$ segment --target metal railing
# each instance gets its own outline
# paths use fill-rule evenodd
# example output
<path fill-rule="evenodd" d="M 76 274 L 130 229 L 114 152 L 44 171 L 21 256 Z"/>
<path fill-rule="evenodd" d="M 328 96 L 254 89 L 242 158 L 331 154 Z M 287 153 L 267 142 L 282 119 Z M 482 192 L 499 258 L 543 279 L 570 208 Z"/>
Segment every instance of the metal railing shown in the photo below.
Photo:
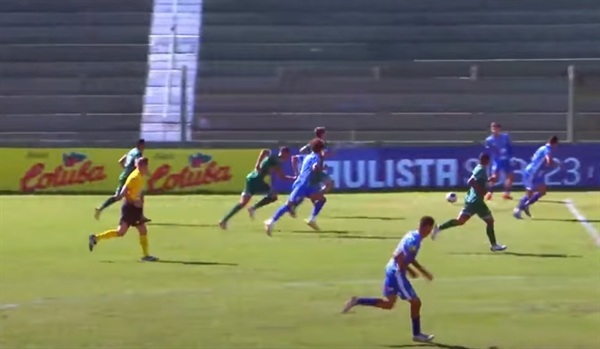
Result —
<path fill-rule="evenodd" d="M 173 72 L 175 68 L 176 63 L 177 41 L 177 31 L 178 1 L 180 0 L 172 0 L 171 17 L 171 39 L 169 45 L 169 61 L 167 77 L 163 109 L 163 118 L 166 118 L 169 108 L 171 101 L 171 93 Z"/>
<path fill-rule="evenodd" d="M 242 143 L 254 143 L 259 144 L 276 143 L 282 139 L 288 139 L 292 141 L 300 141 L 306 137 L 306 130 L 298 128 L 298 131 L 284 130 L 258 132 L 251 130 L 245 131 L 238 128 L 232 130 L 214 129 L 196 129 L 192 142 L 205 144 Z M 568 66 L 565 73 L 567 86 L 568 95 L 564 113 L 547 113 L 549 117 L 557 118 L 564 114 L 565 122 L 565 127 L 561 134 L 568 142 L 581 141 L 600 141 L 600 139 L 588 138 L 577 138 L 578 132 L 582 131 L 576 128 L 576 121 L 579 116 L 597 116 L 600 121 L 600 110 L 590 113 L 582 112 L 577 108 L 578 86 L 578 75 L 577 60 L 567 60 L 575 63 Z M 333 130 L 329 135 L 335 140 L 358 143 L 378 141 L 397 143 L 417 143 L 418 140 L 408 137 L 419 133 L 411 130 L 365 130 L 357 127 L 353 129 Z M 188 113 L 189 97 L 187 92 L 189 83 L 196 83 L 188 81 L 187 67 L 183 66 L 179 70 L 174 59 L 170 70 L 167 97 L 170 98 L 175 77 L 179 74 L 180 95 L 179 114 L 180 129 L 182 142 L 188 139 Z M 45 140 L 49 142 L 65 142 L 67 138 L 76 134 L 66 132 L 60 137 L 44 136 L 37 132 L 11 132 L 5 128 L 5 132 L 0 132 L 3 136 L 3 140 L 12 141 L 26 141 Z M 464 70 L 464 78 L 473 80 L 475 84 L 481 79 L 479 66 L 488 62 L 501 63 L 505 61 L 513 62 L 522 60 L 473 60 L 469 61 L 453 61 L 461 63 L 468 63 L 468 70 Z M 543 138 L 547 132 L 543 130 L 523 132 L 517 129 L 510 129 L 515 136 L 525 135 L 519 141 L 538 141 Z M 82 130 L 79 136 L 72 139 L 85 139 L 92 143 L 104 143 L 112 141 L 106 138 L 93 139 L 97 137 L 106 137 L 99 132 L 87 131 Z M 366 67 L 361 69 L 369 69 L 373 72 L 372 79 L 377 80 L 387 79 L 386 70 L 383 66 Z M 461 133 L 466 138 L 479 139 L 482 131 L 465 131 Z M 446 113 L 450 116 L 458 119 L 465 117 L 476 116 L 477 113 Z M 309 113 L 280 113 L 283 118 L 293 115 L 299 118 L 310 117 Z M 286 67 L 280 69 L 281 77 L 285 76 L 289 72 L 302 67 Z M 389 112 L 389 117 L 402 117 L 402 113 Z M 452 143 L 452 139 L 433 139 L 429 142 L 443 141 Z M 422 61 L 416 63 L 435 64 L 443 61 Z M 323 116 L 322 121 L 326 122 L 328 113 L 317 113 Z M 590 61 L 600 63 L 600 59 L 588 59 L 579 61 Z M 82 77 L 82 86 L 88 82 L 87 77 Z M 525 134 L 538 135 L 527 140 Z M 349 116 L 355 118 L 360 117 L 350 112 Z M 375 114 L 369 113 L 364 118 L 375 116 Z M 535 60 L 539 61 L 558 61 L 556 60 Z M 140 118 L 132 113 L 131 117 Z M 420 142 L 427 141 L 420 137 L 416 138 L 421 138 Z M 401 75 L 393 77 L 401 79 Z M 341 111 L 335 114 L 345 114 Z M 66 127 L 65 131 L 72 131 Z M 174 37 L 173 42 L 178 41 Z"/>

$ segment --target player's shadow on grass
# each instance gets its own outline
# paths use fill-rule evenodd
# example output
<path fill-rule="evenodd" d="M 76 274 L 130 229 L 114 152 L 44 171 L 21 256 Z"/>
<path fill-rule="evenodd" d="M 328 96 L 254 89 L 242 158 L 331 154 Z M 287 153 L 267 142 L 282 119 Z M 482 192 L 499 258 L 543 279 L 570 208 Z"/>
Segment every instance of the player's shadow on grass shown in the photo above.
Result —
<path fill-rule="evenodd" d="M 344 235 L 353 233 L 352 231 L 344 230 L 324 230 L 320 231 L 308 230 L 293 230 L 292 233 L 297 234 L 329 234 Z"/>
<path fill-rule="evenodd" d="M 565 205 L 565 202 L 560 200 L 545 200 L 541 199 L 540 201 L 539 199 L 539 202 L 544 203 L 561 204 Z"/>
<path fill-rule="evenodd" d="M 180 223 L 170 223 L 150 222 L 152 223 L 148 223 L 148 225 L 153 226 L 175 227 L 192 227 L 197 228 L 195 227 L 203 228 L 214 227 L 218 225 L 214 224 L 200 224 Z"/>
<path fill-rule="evenodd" d="M 533 218 L 534 221 L 542 221 L 557 222 L 578 223 L 600 223 L 600 219 L 584 219 L 580 220 L 576 219 L 565 219 L 545 218 Z"/>
<path fill-rule="evenodd" d="M 172 260 L 164 260 L 160 259 L 155 263 L 176 264 L 187 265 L 208 266 L 238 266 L 238 264 L 232 263 L 211 262 L 197 261 Z"/>
<path fill-rule="evenodd" d="M 523 253 L 517 252 L 506 251 L 502 252 L 497 252 L 493 253 L 491 252 L 487 253 L 477 252 L 465 252 L 461 253 L 457 252 L 449 254 L 453 255 L 474 255 L 497 256 L 503 256 L 522 257 L 545 258 L 582 258 L 582 255 L 555 254 L 551 253 Z"/>
<path fill-rule="evenodd" d="M 365 220 L 373 220 L 390 221 L 394 221 L 405 220 L 405 218 L 403 217 L 392 217 L 372 216 L 333 216 L 330 218 L 339 219 L 344 219 Z"/>
<path fill-rule="evenodd" d="M 309 234 L 315 236 L 319 238 L 332 239 L 346 239 L 379 240 L 396 240 L 398 241 L 402 239 L 402 237 L 394 236 L 382 236 L 358 235 L 355 233 L 360 233 L 360 231 L 347 231 L 343 230 L 337 231 L 338 230 L 308 231 L 304 231 L 296 230 L 291 233 L 298 234 Z"/>
<path fill-rule="evenodd" d="M 454 349 L 477 349 L 475 348 L 462 346 L 460 345 L 450 345 L 441 343 L 431 342 L 429 343 L 414 343 L 403 345 L 386 345 L 383 347 L 392 348 L 433 348 Z"/>

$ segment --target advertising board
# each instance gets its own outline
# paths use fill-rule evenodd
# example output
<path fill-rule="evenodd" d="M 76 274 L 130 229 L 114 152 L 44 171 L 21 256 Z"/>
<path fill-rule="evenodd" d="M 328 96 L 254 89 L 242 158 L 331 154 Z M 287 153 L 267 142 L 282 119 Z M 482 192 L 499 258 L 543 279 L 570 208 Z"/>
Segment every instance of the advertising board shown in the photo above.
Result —
<path fill-rule="evenodd" d="M 336 185 L 336 190 L 349 191 L 420 189 L 440 189 L 465 187 L 472 170 L 478 163 L 478 155 L 484 150 L 482 146 L 472 145 L 473 146 L 425 147 L 409 147 L 351 148 L 333 149 L 333 155 L 326 160 L 328 171 Z M 547 186 L 557 188 L 593 188 L 600 189 L 600 144 L 589 144 L 585 145 L 558 145 L 552 156 L 562 163 L 562 166 L 548 170 L 544 177 Z M 511 161 L 514 171 L 514 186 L 522 186 L 522 173 L 532 155 L 540 145 L 513 145 L 513 157 Z M 290 183 L 274 177 L 274 187 L 281 192 L 289 191 Z M 284 168 L 288 173 L 292 171 L 290 163 Z"/>
<path fill-rule="evenodd" d="M 118 161 L 127 151 L 126 149 L 28 149 L 0 148 L 0 191 L 21 193 L 66 192 L 99 193 L 112 193 L 115 189 L 122 169 Z M 243 187 L 246 174 L 254 167 L 258 150 L 239 150 L 149 149 L 144 152 L 144 156 L 149 157 L 151 173 L 147 180 L 147 193 L 158 193 L 213 192 L 219 193 L 240 192 Z"/>

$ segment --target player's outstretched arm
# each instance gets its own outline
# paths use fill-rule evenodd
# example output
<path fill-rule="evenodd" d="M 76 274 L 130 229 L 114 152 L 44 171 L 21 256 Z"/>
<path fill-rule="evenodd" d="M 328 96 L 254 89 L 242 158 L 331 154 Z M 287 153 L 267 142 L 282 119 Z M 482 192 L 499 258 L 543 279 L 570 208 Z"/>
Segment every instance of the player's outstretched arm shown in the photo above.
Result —
<path fill-rule="evenodd" d="M 118 201 L 122 199 L 126 195 L 128 188 L 129 181 L 128 180 L 124 186 L 123 186 L 121 190 L 115 198 L 115 201 Z"/>
<path fill-rule="evenodd" d="M 311 152 L 310 145 L 311 144 L 308 144 L 300 148 L 299 153 L 302 154 L 309 154 Z"/>
<path fill-rule="evenodd" d="M 118 162 L 122 168 L 124 168 L 126 164 L 127 156 L 127 154 L 123 155 L 118 161 Z"/>
<path fill-rule="evenodd" d="M 257 171 L 260 170 L 260 165 L 263 160 L 268 156 L 270 155 L 270 150 L 266 149 L 263 149 L 259 154 L 259 155 L 255 164 L 255 168 Z"/>
<path fill-rule="evenodd" d="M 424 276 L 426 279 L 431 280 L 433 279 L 433 275 L 416 260 L 415 259 L 412 263 L 413 266 L 418 270 L 420 274 Z"/>
<path fill-rule="evenodd" d="M 297 155 L 293 155 L 291 159 L 292 168 L 295 176 L 298 176 L 298 172 L 299 164 L 300 157 Z"/>
<path fill-rule="evenodd" d="M 289 180 L 295 180 L 295 177 L 293 176 L 286 175 L 281 167 L 277 167 L 274 171 L 280 179 Z"/>

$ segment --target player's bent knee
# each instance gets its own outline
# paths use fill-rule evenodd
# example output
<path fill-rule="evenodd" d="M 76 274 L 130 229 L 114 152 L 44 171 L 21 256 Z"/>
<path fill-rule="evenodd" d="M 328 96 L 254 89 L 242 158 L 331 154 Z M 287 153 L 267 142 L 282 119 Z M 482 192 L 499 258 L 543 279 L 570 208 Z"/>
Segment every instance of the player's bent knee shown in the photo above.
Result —
<path fill-rule="evenodd" d="M 390 310 L 394 308 L 395 304 L 395 302 L 389 300 L 385 300 L 380 304 L 380 308 L 386 310 Z"/>

